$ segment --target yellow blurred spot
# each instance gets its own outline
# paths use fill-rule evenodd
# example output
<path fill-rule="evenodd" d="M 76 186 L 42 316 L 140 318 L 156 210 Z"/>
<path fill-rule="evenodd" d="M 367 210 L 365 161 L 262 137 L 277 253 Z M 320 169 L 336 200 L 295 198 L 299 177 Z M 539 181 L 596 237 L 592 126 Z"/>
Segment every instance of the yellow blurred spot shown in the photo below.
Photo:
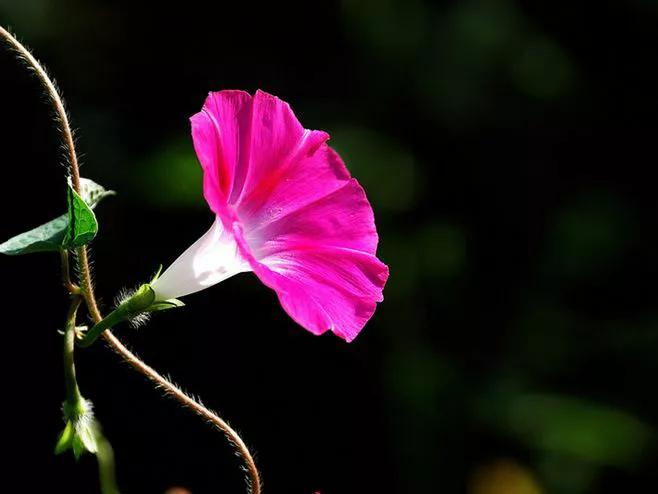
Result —
<path fill-rule="evenodd" d="M 505 459 L 501 459 L 477 468 L 470 479 L 468 492 L 471 494 L 542 494 L 543 492 L 532 472 L 512 460 Z"/>
<path fill-rule="evenodd" d="M 191 491 L 181 487 L 172 487 L 165 492 L 165 494 L 192 494 Z"/>

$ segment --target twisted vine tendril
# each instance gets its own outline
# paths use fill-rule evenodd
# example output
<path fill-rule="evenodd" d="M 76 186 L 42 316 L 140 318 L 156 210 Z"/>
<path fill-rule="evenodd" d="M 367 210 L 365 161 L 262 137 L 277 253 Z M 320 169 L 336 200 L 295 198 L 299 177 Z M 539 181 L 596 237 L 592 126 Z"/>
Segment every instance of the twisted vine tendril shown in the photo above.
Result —
<path fill-rule="evenodd" d="M 261 494 L 261 482 L 255 462 L 246 445 L 237 432 L 215 413 L 184 392 L 174 384 L 140 359 L 132 352 L 108 329 L 102 335 L 109 347 L 134 369 L 143 375 L 165 394 L 192 411 L 224 434 L 244 463 L 248 494 Z M 38 60 L 9 32 L 0 25 L 0 36 L 39 79 L 53 108 L 58 128 L 62 136 L 67 165 L 73 187 L 79 194 L 80 190 L 80 174 L 74 136 L 63 100 L 58 89 Z M 89 257 L 86 247 L 82 246 L 76 249 L 76 260 L 80 289 L 66 277 L 65 285 L 71 294 L 80 293 L 84 299 L 88 310 L 94 322 L 98 323 L 103 319 L 94 294 Z M 63 268 L 68 273 L 68 261 L 61 260 L 67 263 Z"/>

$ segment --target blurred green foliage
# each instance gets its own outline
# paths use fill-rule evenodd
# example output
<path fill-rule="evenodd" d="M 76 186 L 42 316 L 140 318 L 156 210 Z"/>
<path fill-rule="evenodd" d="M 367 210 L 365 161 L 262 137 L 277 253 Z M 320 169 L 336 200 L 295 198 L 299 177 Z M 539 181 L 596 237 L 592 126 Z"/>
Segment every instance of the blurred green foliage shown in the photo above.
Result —
<path fill-rule="evenodd" d="M 548 252 L 551 258 L 549 262 L 551 270 L 571 278 L 595 274 L 612 266 L 623 256 L 625 247 L 629 245 L 633 232 L 633 224 L 631 216 L 621 199 L 610 194 L 586 191 L 569 204 L 565 204 L 562 210 L 557 211 Z"/>
<path fill-rule="evenodd" d="M 585 402 L 579 399 L 548 395 L 522 395 L 515 398 L 510 405 L 507 420 L 506 429 L 510 430 L 523 441 L 536 448 L 547 453 L 559 453 L 583 461 L 600 465 L 627 466 L 635 464 L 642 454 L 652 436 L 648 426 L 629 414 L 603 406 Z"/>
<path fill-rule="evenodd" d="M 344 160 L 348 165 L 352 174 L 357 177 L 369 194 L 370 199 L 381 207 L 395 211 L 407 211 L 412 210 L 421 191 L 421 184 L 418 169 L 411 154 L 393 141 L 391 137 L 379 134 L 372 130 L 361 128 L 339 127 L 332 132 L 331 144 L 341 153 Z"/>
<path fill-rule="evenodd" d="M 189 139 L 182 140 L 178 138 L 165 143 L 161 148 L 155 150 L 136 167 L 129 170 L 131 174 L 130 178 L 131 192 L 136 196 L 140 196 L 153 207 L 168 209 L 193 208 L 200 209 L 205 207 L 205 203 L 199 192 L 202 176 L 202 172 Z"/>

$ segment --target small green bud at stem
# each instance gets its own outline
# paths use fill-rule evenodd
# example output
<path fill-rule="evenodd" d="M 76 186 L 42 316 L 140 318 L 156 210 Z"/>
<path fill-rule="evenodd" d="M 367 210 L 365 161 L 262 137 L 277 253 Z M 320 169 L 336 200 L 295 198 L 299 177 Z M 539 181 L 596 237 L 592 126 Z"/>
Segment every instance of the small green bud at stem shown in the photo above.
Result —
<path fill-rule="evenodd" d="M 149 283 L 142 285 L 129 297 L 120 303 L 118 307 L 90 329 L 87 332 L 82 339 L 78 341 L 79 346 L 86 347 L 90 345 L 106 330 L 124 321 L 129 320 L 140 314 L 150 312 L 154 312 L 183 306 L 184 304 L 178 300 L 174 299 L 165 301 L 156 301 L 156 294 Z"/>
<path fill-rule="evenodd" d="M 82 347 L 86 347 L 90 345 L 106 330 L 147 310 L 150 305 L 155 301 L 155 294 L 149 284 L 142 284 L 134 294 L 119 304 L 119 306 L 102 320 L 90 329 L 82 339 L 77 343 Z"/>

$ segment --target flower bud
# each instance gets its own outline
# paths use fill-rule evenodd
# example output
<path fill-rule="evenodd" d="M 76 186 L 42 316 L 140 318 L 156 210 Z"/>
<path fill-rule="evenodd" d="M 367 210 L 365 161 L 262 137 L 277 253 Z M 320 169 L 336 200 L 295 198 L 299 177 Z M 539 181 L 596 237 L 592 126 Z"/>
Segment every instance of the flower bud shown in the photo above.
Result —
<path fill-rule="evenodd" d="M 90 401 L 82 399 L 77 404 L 72 404 L 65 402 L 63 406 L 64 417 L 66 421 L 66 425 L 58 440 L 55 449 L 55 454 L 60 454 L 68 450 L 72 450 L 76 460 L 85 452 L 94 454 L 98 451 L 97 438 L 99 431 L 99 426 L 93 414 L 93 407 Z"/>

